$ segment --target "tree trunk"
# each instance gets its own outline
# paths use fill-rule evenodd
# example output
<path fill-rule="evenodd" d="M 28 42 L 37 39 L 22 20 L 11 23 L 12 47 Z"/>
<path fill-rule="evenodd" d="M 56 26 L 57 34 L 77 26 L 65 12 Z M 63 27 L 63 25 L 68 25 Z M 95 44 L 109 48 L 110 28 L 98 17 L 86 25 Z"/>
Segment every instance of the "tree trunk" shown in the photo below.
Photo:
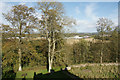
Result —
<path fill-rule="evenodd" d="M 51 68 L 52 66 L 53 60 L 55 52 L 55 40 L 53 38 L 53 45 L 51 58 Z"/>
<path fill-rule="evenodd" d="M 51 61 L 49 61 L 49 74 L 51 72 L 52 66 Z"/>
<path fill-rule="evenodd" d="M 116 55 L 116 63 L 118 63 L 118 55 Z"/>
<path fill-rule="evenodd" d="M 103 53 L 101 51 L 100 63 L 104 62 L 102 61 L 102 57 Z"/>
<path fill-rule="evenodd" d="M 102 34 L 102 41 L 101 52 L 100 59 L 100 63 L 103 63 L 103 53 L 104 41 L 103 43 L 104 39 L 103 32 Z"/>
<path fill-rule="evenodd" d="M 52 67 L 51 66 L 51 56 L 50 58 L 51 54 L 51 40 L 52 39 L 48 38 L 48 48 L 49 46 L 48 51 L 48 59 L 49 65 L 48 63 L 49 68 L 48 66 L 48 71 L 50 72 Z"/>
<path fill-rule="evenodd" d="M 22 71 L 21 62 L 21 50 L 20 47 L 18 51 L 19 57 L 19 71 Z"/>
<path fill-rule="evenodd" d="M 21 62 L 21 57 L 22 59 L 21 52 L 21 46 L 22 40 L 21 39 L 22 31 L 21 33 L 22 29 L 22 23 L 20 21 L 20 28 L 19 26 L 20 31 L 19 38 L 19 48 L 18 52 L 19 56 L 19 71 L 22 71 Z"/>
<path fill-rule="evenodd" d="M 84 55 L 84 64 L 85 62 L 85 53 L 83 53 Z"/>
<path fill-rule="evenodd" d="M 46 34 L 46 38 L 48 41 L 48 72 L 50 72 L 52 68 L 51 65 L 51 40 L 48 36 L 47 23 L 47 16 L 45 12 L 45 22 Z"/>

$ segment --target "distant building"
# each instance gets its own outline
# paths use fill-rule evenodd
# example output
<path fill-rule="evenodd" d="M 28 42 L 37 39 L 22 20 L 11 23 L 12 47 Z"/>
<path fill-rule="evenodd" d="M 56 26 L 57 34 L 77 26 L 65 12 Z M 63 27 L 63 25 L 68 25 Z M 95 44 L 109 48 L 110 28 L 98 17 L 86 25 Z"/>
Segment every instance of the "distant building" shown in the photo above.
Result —
<path fill-rule="evenodd" d="M 73 37 L 65 37 L 65 39 L 80 39 L 85 38 L 89 38 L 91 36 L 86 36 L 80 37 L 77 35 Z"/>
<path fill-rule="evenodd" d="M 108 37 L 112 35 L 104 34 L 103 37 Z M 99 36 L 102 37 L 102 35 Z"/>
<path fill-rule="evenodd" d="M 83 38 L 89 38 L 91 36 L 83 36 Z"/>
<path fill-rule="evenodd" d="M 75 36 L 72 38 L 77 39 L 82 39 L 84 37 Z"/>

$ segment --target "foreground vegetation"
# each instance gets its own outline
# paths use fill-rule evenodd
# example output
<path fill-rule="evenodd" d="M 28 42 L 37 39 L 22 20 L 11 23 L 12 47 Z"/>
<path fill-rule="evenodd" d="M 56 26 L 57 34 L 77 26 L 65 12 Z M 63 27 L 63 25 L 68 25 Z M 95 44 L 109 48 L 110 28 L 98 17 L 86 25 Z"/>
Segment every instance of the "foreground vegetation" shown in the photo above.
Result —
<path fill-rule="evenodd" d="M 74 77 L 77 76 L 75 77 L 83 79 L 86 78 L 112 78 L 116 79 L 120 78 L 120 74 L 118 68 L 118 66 L 116 65 L 104 65 L 93 63 L 95 64 L 89 63 L 93 66 L 88 65 L 84 66 L 80 66 L 81 65 L 79 64 L 77 65 L 80 65 L 76 67 L 74 66 L 72 66 L 70 71 L 67 71 L 67 73 L 63 71 L 61 71 L 61 69 L 64 70 L 65 66 L 59 67 L 55 67 L 53 68 L 54 72 L 53 73 L 49 75 L 49 73 L 48 73 L 46 68 L 44 66 L 42 67 L 29 67 L 23 68 L 23 71 L 19 72 L 16 73 L 16 75 L 15 80 L 20 79 L 22 80 L 23 78 L 27 79 L 25 80 L 34 79 L 35 77 L 36 74 L 37 76 L 36 75 L 37 80 L 38 78 L 41 79 L 46 78 L 44 79 L 49 78 L 47 79 L 54 78 L 72 78 L 74 75 Z M 69 75 L 68 74 L 68 73 L 72 75 L 71 76 Z M 25 78 L 24 76 L 24 74 L 26 74 L 28 75 L 25 75 Z M 105 64 L 107 64 L 106 62 Z"/>
<path fill-rule="evenodd" d="M 80 77 L 81 78 L 120 78 L 120 74 L 118 68 L 118 66 L 112 65 L 102 66 L 104 65 L 94 65 L 96 66 L 92 66 L 78 67 L 71 67 L 73 68 L 69 71 L 74 74 L 75 74 L 75 75 Z"/>

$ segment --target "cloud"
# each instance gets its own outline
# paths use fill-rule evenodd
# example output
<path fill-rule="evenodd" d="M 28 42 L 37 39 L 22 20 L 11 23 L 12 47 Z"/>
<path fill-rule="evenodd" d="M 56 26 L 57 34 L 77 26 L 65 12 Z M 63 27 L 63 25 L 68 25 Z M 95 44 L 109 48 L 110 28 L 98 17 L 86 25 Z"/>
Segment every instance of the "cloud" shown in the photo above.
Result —
<path fill-rule="evenodd" d="M 85 11 L 85 19 L 83 19 L 77 18 L 76 20 L 76 24 L 77 24 L 74 28 L 77 28 L 75 29 L 76 31 L 77 32 L 96 32 L 96 21 L 98 20 L 98 16 L 97 18 L 95 11 L 96 11 L 96 8 L 94 7 L 98 6 L 94 3 L 90 3 L 92 4 L 88 4 L 85 8 L 84 13 Z M 76 10 L 78 9 L 77 7 Z"/>
<path fill-rule="evenodd" d="M 76 21 L 77 24 L 72 30 L 75 28 L 76 32 L 97 32 L 96 27 L 96 23 L 97 21 L 100 16 L 98 17 L 97 15 L 96 17 L 97 7 L 96 9 L 97 5 L 92 3 L 88 5 L 85 7 L 85 14 L 86 18 L 85 16 L 86 19 L 79 19 L 81 18 L 76 19 L 77 23 Z M 105 18 L 111 19 L 116 27 L 118 24 L 118 10 L 117 9 L 112 11 L 111 10 L 111 14 L 108 14 L 106 18 L 105 16 Z M 103 15 L 102 17 L 104 17 Z"/>
<path fill-rule="evenodd" d="M 118 24 L 118 9 L 117 9 L 113 10 L 113 11 L 109 16 L 109 17 L 113 22 L 116 27 Z"/>
<path fill-rule="evenodd" d="M 79 7 L 76 7 L 75 10 L 76 14 L 80 14 L 80 12 Z"/>
<path fill-rule="evenodd" d="M 96 21 L 92 21 L 91 19 L 91 21 L 87 20 L 82 20 L 78 19 L 76 20 L 77 22 L 77 26 L 76 24 L 77 31 L 75 32 L 95 32 L 96 30 L 96 23 L 95 25 Z"/>
<path fill-rule="evenodd" d="M 98 16 L 96 16 L 96 8 L 97 10 L 96 6 L 97 7 L 96 3 L 91 3 L 87 5 L 86 5 L 84 10 L 82 11 L 86 14 L 81 14 L 86 17 L 82 18 L 84 19 L 78 18 L 76 18 L 76 25 L 72 26 L 74 27 L 68 28 L 69 30 L 69 32 L 78 32 L 76 33 L 81 32 L 96 32 L 96 23 L 98 19 Z M 78 6 L 77 8 L 76 6 L 75 10 L 76 14 L 80 14 L 81 13 Z"/>
<path fill-rule="evenodd" d="M 97 8 L 96 9 L 97 5 L 94 3 L 90 3 L 92 4 L 87 5 L 85 9 L 85 13 L 87 17 L 92 19 L 93 20 L 99 19 L 98 18 L 95 13 L 95 11 Z"/>

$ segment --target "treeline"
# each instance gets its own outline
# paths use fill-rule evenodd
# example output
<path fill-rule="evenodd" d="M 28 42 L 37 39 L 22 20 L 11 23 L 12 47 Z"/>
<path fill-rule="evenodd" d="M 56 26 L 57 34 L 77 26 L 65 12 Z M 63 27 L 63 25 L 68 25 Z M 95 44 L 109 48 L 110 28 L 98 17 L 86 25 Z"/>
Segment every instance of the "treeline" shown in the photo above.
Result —
<path fill-rule="evenodd" d="M 77 64 L 84 63 L 100 63 L 101 59 L 101 53 L 100 55 L 102 45 L 101 47 L 101 44 L 103 43 L 99 42 L 94 42 L 96 43 L 90 42 L 82 41 L 79 43 L 74 44 L 73 53 L 73 57 L 74 61 L 73 59 L 74 62 L 72 62 Z M 118 52 L 117 54 L 118 51 L 119 50 L 114 48 L 115 44 L 111 42 L 112 43 L 107 43 L 109 42 L 105 43 L 104 42 L 104 46 L 102 58 L 103 58 L 102 61 L 104 63 L 108 63 L 113 62 L 111 63 L 117 62 L 116 58 L 118 57 Z M 117 48 L 119 46 L 115 47 Z"/>
<path fill-rule="evenodd" d="M 99 39 L 97 38 L 99 37 L 94 35 L 97 35 L 99 33 L 63 33 L 63 36 L 66 37 L 73 37 L 77 35 L 78 36 L 82 36 L 80 37 L 85 36 L 95 36 L 95 38 Z M 45 34 L 36 33 L 32 33 L 30 34 L 23 34 L 20 36 L 24 37 L 28 37 L 28 36 L 33 38 L 40 37 L 45 37 Z M 7 35 L 6 38 L 17 37 L 19 37 L 19 34 L 16 33 L 15 35 L 11 33 L 10 32 L 8 37 Z"/>

